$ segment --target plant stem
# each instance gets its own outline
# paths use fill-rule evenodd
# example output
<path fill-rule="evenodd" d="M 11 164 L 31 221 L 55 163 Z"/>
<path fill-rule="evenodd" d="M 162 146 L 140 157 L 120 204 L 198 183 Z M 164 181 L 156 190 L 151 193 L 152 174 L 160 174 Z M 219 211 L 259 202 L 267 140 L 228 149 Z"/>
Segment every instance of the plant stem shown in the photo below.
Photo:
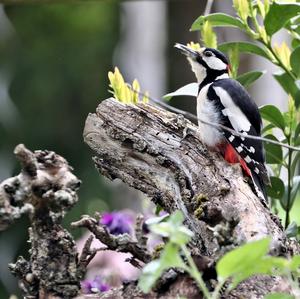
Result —
<path fill-rule="evenodd" d="M 226 281 L 220 281 L 222 282 L 218 282 L 218 284 L 216 286 L 212 295 L 212 299 L 218 299 L 219 297 L 220 292 L 225 282 Z"/>
<path fill-rule="evenodd" d="M 186 246 L 187 245 L 182 245 L 181 248 L 188 262 L 189 266 L 188 273 L 194 278 L 203 294 L 205 299 L 212 299 L 211 295 L 206 286 L 205 283 L 202 278 L 201 274 L 198 270 L 191 256 L 189 251 Z"/>
<path fill-rule="evenodd" d="M 287 199 L 286 211 L 285 224 L 285 230 L 288 226 L 290 221 L 290 215 L 291 193 L 291 177 L 292 171 L 291 167 L 292 157 L 292 153 L 289 149 L 288 151 L 288 182 Z M 289 139 L 289 144 L 290 142 L 290 137 Z"/>

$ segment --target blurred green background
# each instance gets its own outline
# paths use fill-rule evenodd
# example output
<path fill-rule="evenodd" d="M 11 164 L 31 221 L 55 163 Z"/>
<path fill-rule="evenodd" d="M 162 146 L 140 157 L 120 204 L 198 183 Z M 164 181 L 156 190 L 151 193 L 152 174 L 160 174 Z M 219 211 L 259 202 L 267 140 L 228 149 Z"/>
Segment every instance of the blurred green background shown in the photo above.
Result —
<path fill-rule="evenodd" d="M 89 2 L 68 4 L 31 4 L 0 7 L 0 181 L 18 173 L 19 167 L 13 156 L 14 147 L 22 142 L 30 149 L 45 149 L 52 150 L 65 157 L 74 168 L 74 172 L 83 182 L 79 192 L 80 200 L 76 206 L 67 216 L 64 221 L 66 226 L 84 214 L 99 210 L 109 210 L 121 207 L 119 203 L 123 196 L 114 185 L 109 183 L 97 173 L 92 162 L 92 153 L 83 142 L 82 133 L 87 114 L 94 111 L 98 103 L 109 96 L 107 73 L 121 60 L 126 67 L 126 57 L 119 59 L 122 55 L 116 49 L 123 37 L 124 28 L 121 15 L 127 8 L 119 1 L 110 1 Z M 161 96 L 163 91 L 174 89 L 194 79 L 179 54 L 173 50 L 173 44 L 177 41 L 185 42 L 196 39 L 196 35 L 188 32 L 189 26 L 196 17 L 202 13 L 204 4 L 199 4 L 199 0 L 165 1 L 164 30 L 166 34 L 163 43 L 164 85 L 156 95 Z M 0 233 L 0 298 L 8 298 L 10 294 L 20 295 L 15 278 L 9 272 L 7 266 L 9 262 L 14 262 L 17 256 L 21 254 L 27 256 L 28 223 L 26 219 L 20 219 L 6 231 Z M 138 210 L 137 195 L 128 191 L 133 198 L 125 203 L 131 208 Z M 194 103 L 191 99 L 181 107 L 193 109 Z M 141 28 L 146 37 L 151 28 Z M 80 234 L 79 229 L 71 233 L 77 238 Z M 127 70 L 121 67 L 126 79 Z M 179 74 L 176 69 L 185 67 Z M 147 42 L 136 39 L 135 43 Z"/>

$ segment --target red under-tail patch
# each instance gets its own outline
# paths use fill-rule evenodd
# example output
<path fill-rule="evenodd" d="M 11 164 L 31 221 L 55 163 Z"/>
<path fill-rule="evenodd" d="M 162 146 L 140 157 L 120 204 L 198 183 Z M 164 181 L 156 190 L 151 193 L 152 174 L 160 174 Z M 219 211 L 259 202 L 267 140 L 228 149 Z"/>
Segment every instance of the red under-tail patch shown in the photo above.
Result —
<path fill-rule="evenodd" d="M 243 170 L 247 176 L 251 176 L 251 172 L 246 163 L 238 154 L 232 145 L 228 143 L 220 145 L 218 147 L 223 155 L 225 160 L 230 163 L 232 164 L 236 163 L 240 163 L 241 166 Z"/>

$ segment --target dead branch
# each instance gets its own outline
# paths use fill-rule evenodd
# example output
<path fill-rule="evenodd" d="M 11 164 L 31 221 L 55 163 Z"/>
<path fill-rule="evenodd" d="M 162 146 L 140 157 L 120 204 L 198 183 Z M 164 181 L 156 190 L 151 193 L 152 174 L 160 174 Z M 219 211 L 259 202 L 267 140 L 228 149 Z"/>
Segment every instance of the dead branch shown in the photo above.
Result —
<path fill-rule="evenodd" d="M 123 234 L 115 236 L 115 235 L 109 233 L 105 226 L 100 224 L 97 220 L 89 216 L 85 215 L 79 221 L 71 223 L 73 227 L 84 227 L 91 231 L 95 236 L 99 240 L 108 247 L 108 249 L 120 252 L 131 253 L 133 257 L 145 263 L 149 262 L 151 260 L 151 256 L 146 247 L 139 243 L 128 234 Z"/>
<path fill-rule="evenodd" d="M 290 243 L 287 239 L 278 218 L 262 205 L 244 177 L 238 165 L 230 165 L 217 153 L 210 150 L 202 144 L 197 132 L 197 127 L 184 118 L 151 105 L 142 104 L 134 105 L 126 105 L 111 98 L 101 102 L 94 114 L 89 114 L 84 131 L 84 139 L 96 155 L 94 159 L 95 164 L 100 173 L 113 180 L 120 179 L 128 185 L 145 193 L 155 203 L 160 205 L 166 211 L 171 213 L 177 209 L 182 210 L 186 218 L 186 224 L 194 232 L 195 236 L 190 246 L 194 257 L 207 257 L 215 262 L 227 251 L 240 244 L 268 236 L 272 238 L 271 254 L 287 256 L 299 251 L 298 245 Z M 262 276 L 250 279 L 239 286 L 231 298 L 259 298 L 272 290 L 287 290 L 287 285 L 282 279 Z M 168 293 L 156 292 L 151 295 L 141 295 L 134 284 L 130 284 L 130 289 L 136 291 L 138 298 L 167 298 Z M 130 298 L 126 295 L 127 285 L 120 292 L 124 298 Z M 186 289 L 190 288 L 193 283 L 189 282 Z M 179 295 L 186 295 L 177 289 Z M 102 298 L 110 298 L 108 293 Z M 101 235 L 99 239 L 103 242 Z M 117 297 L 117 293 L 113 293 Z"/>
<path fill-rule="evenodd" d="M 22 170 L 19 175 L 4 181 L 0 184 L 0 228 L 4 229 L 23 214 L 27 214 L 30 218 L 29 239 L 31 246 L 29 260 L 19 257 L 15 263 L 9 266 L 12 273 L 19 278 L 20 285 L 26 298 L 70 298 L 77 295 L 84 270 L 79 269 L 76 246 L 72 237 L 60 224 L 64 215 L 78 200 L 76 192 L 81 182 L 71 173 L 71 168 L 65 159 L 53 152 L 47 151 L 38 151 L 32 152 L 23 145 L 18 145 L 15 150 L 16 158 L 21 162 Z"/>

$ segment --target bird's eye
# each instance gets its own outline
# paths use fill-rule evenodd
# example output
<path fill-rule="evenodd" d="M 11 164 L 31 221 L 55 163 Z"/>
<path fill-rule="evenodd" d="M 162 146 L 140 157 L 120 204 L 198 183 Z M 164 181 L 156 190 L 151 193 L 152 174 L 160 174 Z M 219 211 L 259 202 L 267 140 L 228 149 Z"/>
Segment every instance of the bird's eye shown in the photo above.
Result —
<path fill-rule="evenodd" d="M 210 51 L 205 51 L 204 54 L 206 57 L 209 57 L 213 56 L 213 53 Z"/>

